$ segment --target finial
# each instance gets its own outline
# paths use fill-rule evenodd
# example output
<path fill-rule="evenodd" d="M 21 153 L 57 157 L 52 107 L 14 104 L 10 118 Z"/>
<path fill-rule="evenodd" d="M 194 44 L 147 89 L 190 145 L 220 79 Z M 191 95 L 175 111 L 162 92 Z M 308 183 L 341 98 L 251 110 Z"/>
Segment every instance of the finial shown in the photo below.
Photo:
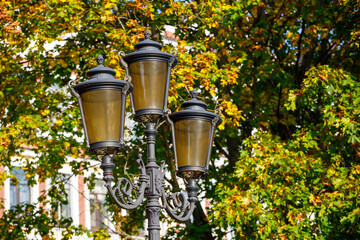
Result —
<path fill-rule="evenodd" d="M 150 39 L 151 35 L 150 31 L 148 30 L 146 30 L 144 34 L 145 35 L 145 39 L 148 40 Z"/>
<path fill-rule="evenodd" d="M 104 59 L 102 55 L 100 53 L 96 59 L 96 60 L 98 64 L 99 65 L 103 65 Z"/>
<path fill-rule="evenodd" d="M 195 89 L 191 92 L 191 96 L 196 99 L 198 94 L 198 93 L 197 89 Z"/>

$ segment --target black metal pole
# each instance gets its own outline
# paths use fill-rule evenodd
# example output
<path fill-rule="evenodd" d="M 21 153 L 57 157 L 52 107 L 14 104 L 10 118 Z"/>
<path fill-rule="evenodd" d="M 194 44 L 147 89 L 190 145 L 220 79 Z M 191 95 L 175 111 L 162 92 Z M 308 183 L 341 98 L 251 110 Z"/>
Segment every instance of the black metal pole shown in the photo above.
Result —
<path fill-rule="evenodd" d="M 148 199 L 146 207 L 146 210 L 148 218 L 148 224 L 149 240 L 160 240 L 160 223 L 159 218 L 160 216 L 161 206 L 159 202 L 159 198 L 161 197 L 163 177 L 159 167 L 156 163 L 155 152 L 155 145 L 157 132 L 155 123 L 146 123 L 146 129 L 145 133 L 147 140 L 147 146 L 148 150 L 147 154 L 148 156 L 148 160 L 146 166 L 146 172 L 150 179 L 148 187 L 145 191 L 145 195 Z"/>

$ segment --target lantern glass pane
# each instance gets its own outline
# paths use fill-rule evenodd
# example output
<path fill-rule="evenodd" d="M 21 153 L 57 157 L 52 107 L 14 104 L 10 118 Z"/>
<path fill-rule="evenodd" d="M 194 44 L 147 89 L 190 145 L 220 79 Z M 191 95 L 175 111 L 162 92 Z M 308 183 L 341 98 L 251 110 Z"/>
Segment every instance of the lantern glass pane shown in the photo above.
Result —
<path fill-rule="evenodd" d="M 107 90 L 102 89 L 100 90 L 95 90 L 82 93 L 81 96 L 83 107 L 84 116 L 86 124 L 89 141 L 91 143 L 102 141 L 120 141 L 121 110 L 122 97 L 122 93 L 120 90 L 106 89 Z"/>
<path fill-rule="evenodd" d="M 181 120 L 174 123 L 175 133 L 175 142 L 176 146 L 177 161 L 178 167 L 187 166 L 200 166 L 205 167 L 206 163 L 209 144 L 212 139 L 210 139 L 211 135 L 211 123 L 207 121 L 196 119 L 188 119 L 186 120 Z"/>
<path fill-rule="evenodd" d="M 130 75 L 132 79 L 132 83 L 134 86 L 133 94 L 134 106 L 135 110 L 138 110 L 146 108 L 157 108 L 164 109 L 164 104 L 166 83 L 167 73 L 167 63 L 165 62 L 150 60 L 135 62 L 129 65 L 129 69 Z"/>

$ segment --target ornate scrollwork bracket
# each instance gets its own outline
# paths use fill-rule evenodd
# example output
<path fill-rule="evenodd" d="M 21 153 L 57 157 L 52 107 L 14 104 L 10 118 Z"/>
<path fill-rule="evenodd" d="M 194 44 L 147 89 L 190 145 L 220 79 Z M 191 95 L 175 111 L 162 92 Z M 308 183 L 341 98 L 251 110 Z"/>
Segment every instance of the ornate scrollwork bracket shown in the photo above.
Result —
<path fill-rule="evenodd" d="M 102 163 L 100 167 L 104 170 L 104 181 L 106 182 L 105 186 L 114 202 L 120 207 L 126 209 L 133 209 L 140 205 L 143 201 L 145 196 L 154 193 L 162 199 L 162 206 L 171 217 L 179 221 L 185 221 L 190 218 L 195 208 L 195 204 L 198 200 L 197 195 L 199 188 L 197 185 L 197 179 L 189 179 L 187 182 L 187 197 L 185 192 L 167 193 L 164 190 L 166 166 L 165 161 L 162 161 L 160 168 L 155 171 L 150 172 L 155 176 L 147 175 L 144 163 L 140 154 L 137 162 L 140 172 L 139 182 L 140 180 L 140 186 L 133 183 L 129 180 L 125 178 L 119 178 L 115 186 L 110 185 L 114 179 L 112 171 L 115 166 L 111 159 L 113 158 L 106 154 L 102 159 Z M 151 208 L 147 209 L 150 211 L 160 211 L 160 204 L 159 207 Z M 154 178 L 154 182 L 151 184 L 150 178 Z M 153 188 L 149 186 L 153 184 Z"/>
<path fill-rule="evenodd" d="M 183 192 L 170 193 L 166 193 L 162 187 L 162 197 L 161 195 L 162 202 L 162 206 L 171 217 L 178 221 L 187 221 L 191 216 L 195 208 L 195 204 L 198 200 L 197 195 L 199 188 L 197 185 L 198 180 L 194 179 L 189 179 L 186 189 L 187 191 L 187 195 Z M 164 176 L 166 168 L 164 162 L 162 162 L 161 170 Z"/>
<path fill-rule="evenodd" d="M 112 171 L 115 166 L 111 159 L 113 158 L 108 155 L 104 155 L 102 159 L 102 163 L 100 167 L 104 170 L 104 175 L 105 187 L 107 188 L 110 195 L 114 202 L 120 207 L 126 209 L 134 209 L 143 202 L 145 190 L 148 184 L 149 178 L 146 173 L 145 165 L 140 154 L 137 161 L 138 167 L 140 171 L 140 175 L 139 179 L 140 183 L 140 186 L 133 183 L 129 180 L 125 178 L 118 179 L 117 183 L 113 188 L 111 184 L 114 178 Z"/>

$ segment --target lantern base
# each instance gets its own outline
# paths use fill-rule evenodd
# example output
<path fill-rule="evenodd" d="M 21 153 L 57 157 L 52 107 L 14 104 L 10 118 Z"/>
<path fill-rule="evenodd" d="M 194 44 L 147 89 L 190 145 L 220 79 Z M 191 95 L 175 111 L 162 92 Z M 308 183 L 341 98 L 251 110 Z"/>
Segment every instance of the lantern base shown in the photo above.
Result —
<path fill-rule="evenodd" d="M 208 174 L 208 170 L 204 167 L 200 166 L 196 166 L 186 165 L 188 166 L 183 166 L 178 168 L 177 173 L 178 176 L 187 179 L 192 179 L 190 178 L 196 179 L 207 176 Z"/>
<path fill-rule="evenodd" d="M 147 108 L 143 109 L 137 110 L 135 112 L 134 119 L 135 121 L 145 123 L 143 124 L 150 123 L 155 123 L 157 122 L 159 118 L 166 115 L 166 111 L 162 110 L 164 109 L 156 108 Z"/>
<path fill-rule="evenodd" d="M 114 152 L 124 147 L 124 144 L 119 141 L 100 141 L 98 142 L 90 143 L 90 151 L 96 154 L 97 155 L 101 155 L 114 154 Z"/>

